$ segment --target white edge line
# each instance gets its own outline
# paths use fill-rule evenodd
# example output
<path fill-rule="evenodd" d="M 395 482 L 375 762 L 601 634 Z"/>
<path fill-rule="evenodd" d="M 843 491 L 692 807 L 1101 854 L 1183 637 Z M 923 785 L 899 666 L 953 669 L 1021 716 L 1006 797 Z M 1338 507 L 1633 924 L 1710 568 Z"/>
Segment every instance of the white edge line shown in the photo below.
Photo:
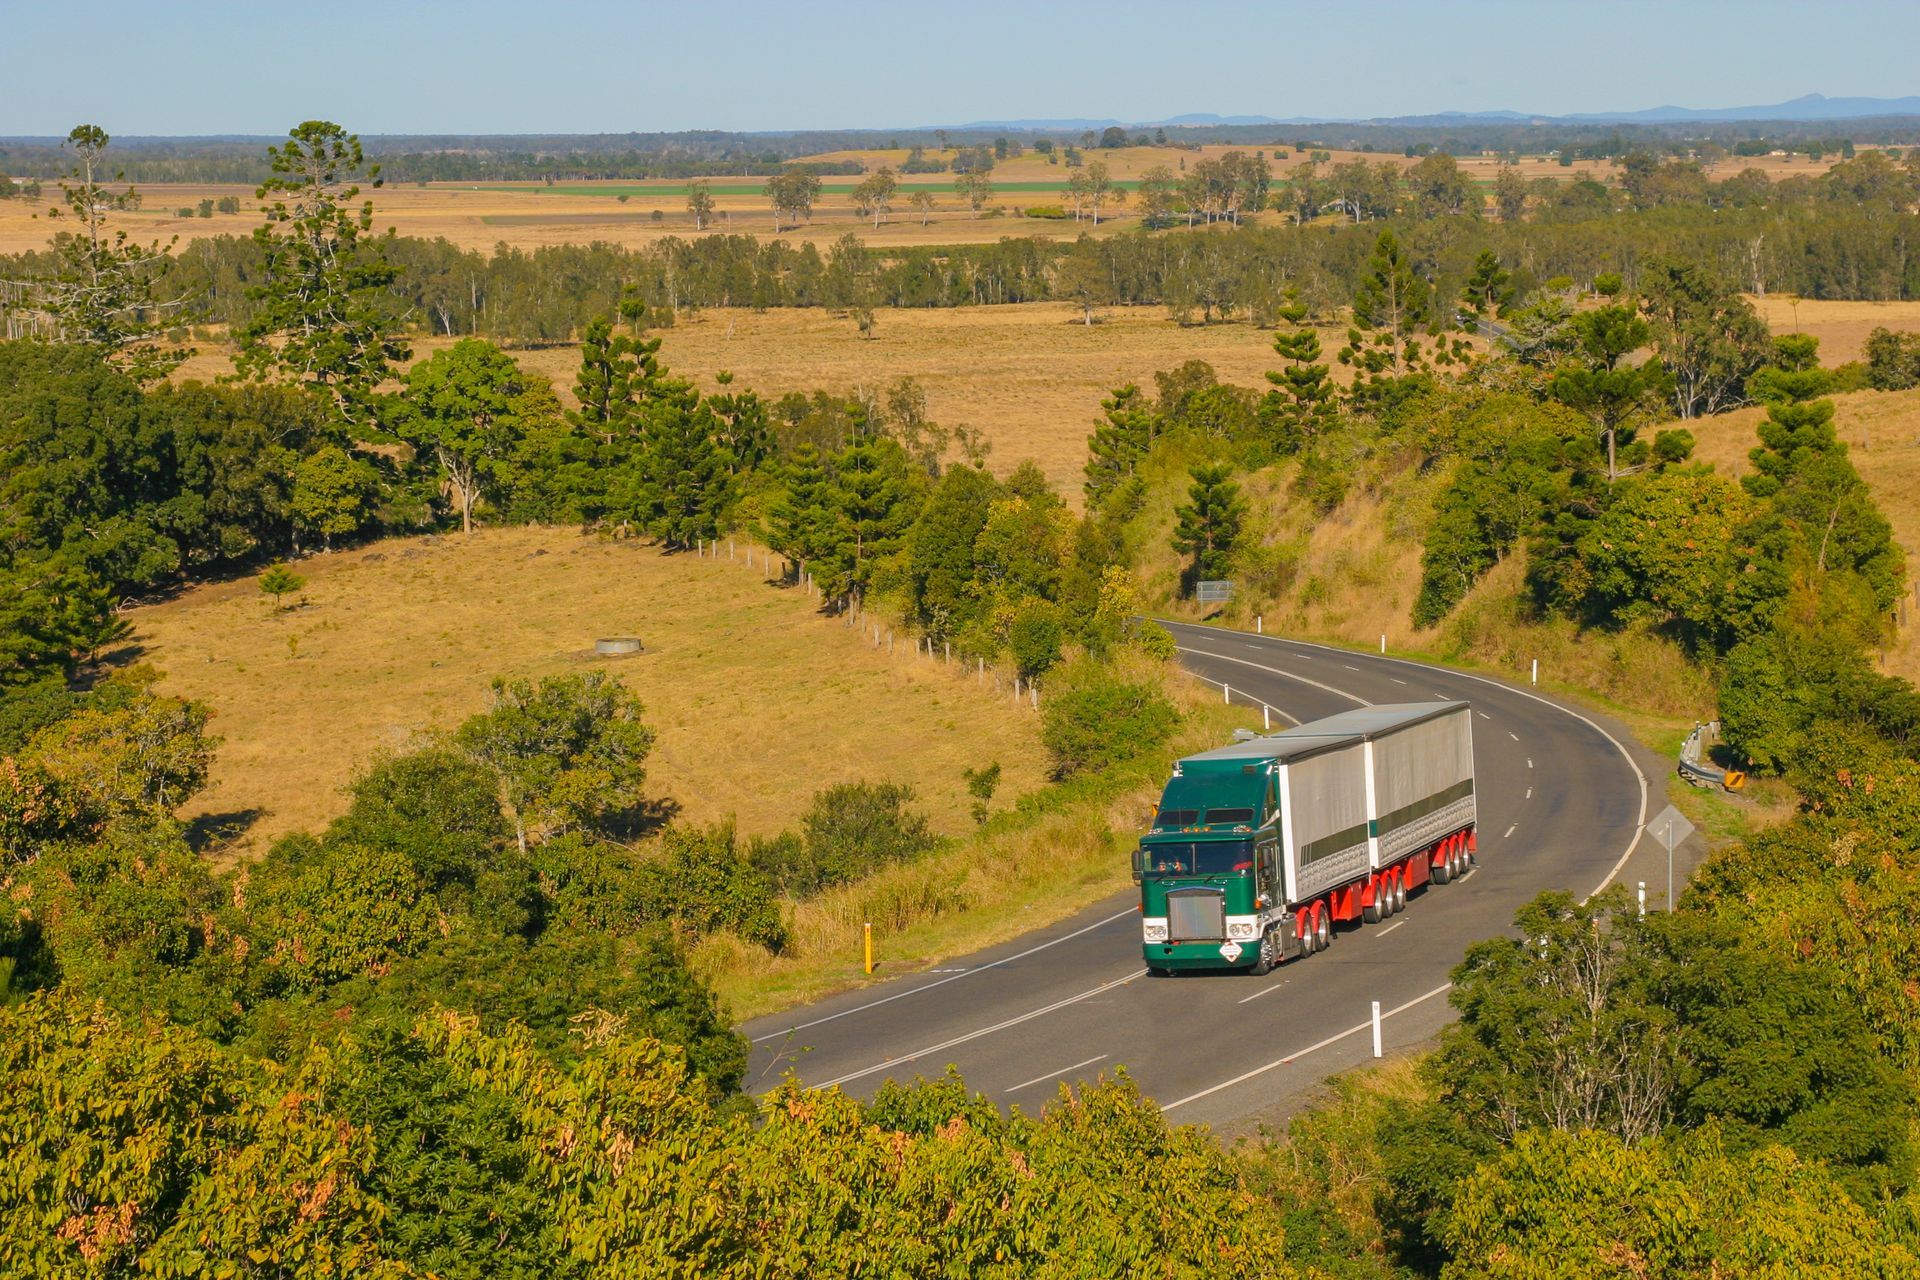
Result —
<path fill-rule="evenodd" d="M 1588 897 L 1594 896 L 1606 888 L 1622 870 L 1634 852 L 1643 834 L 1647 816 L 1648 784 L 1646 776 L 1625 746 L 1595 721 L 1578 711 L 1516 686 L 1484 676 L 1399 658 L 1360 654 L 1382 663 L 1397 663 L 1427 670 L 1437 670 L 1456 677 L 1477 682 L 1515 694 L 1562 712 L 1588 726 L 1613 746 L 1635 775 L 1640 791 L 1639 811 L 1634 833 L 1625 850 Z M 1285 642 L 1345 654 L 1351 651 L 1313 642 L 1292 640 Z M 1195 630 L 1242 634 L 1226 628 L 1202 628 L 1196 624 L 1176 622 L 1172 624 Z"/>
<path fill-rule="evenodd" d="M 929 983 L 804 1023 L 798 1024 L 751 1039 L 749 1044 L 758 1044 L 784 1037 L 809 1028 L 936 988 L 950 982 L 1000 967 L 1077 937 L 1126 916 L 1138 914 L 1138 906 L 1129 907 L 1073 932 L 1040 944 L 1011 956 L 959 972 Z"/>
<path fill-rule="evenodd" d="M 1226 655 L 1176 645 L 1176 651 L 1202 657 L 1244 665 L 1323 690 L 1363 706 L 1373 705 L 1368 700 L 1326 684 L 1273 667 Z M 1209 683 L 1221 683 L 1216 680 Z"/>
<path fill-rule="evenodd" d="M 1247 694 L 1246 696 L 1265 710 L 1297 726 L 1303 722 L 1277 707 L 1272 706 Z M 1209 684 L 1219 686 L 1225 689 L 1229 688 L 1227 682 L 1212 679 L 1194 672 L 1189 671 L 1185 673 L 1193 678 Z"/>
<path fill-rule="evenodd" d="M 1010 1094 L 1047 1081 L 1063 1078 L 1069 1073 L 1108 1059 L 1109 1054 L 1101 1054 L 1078 1063 L 1015 1085 L 1001 1091 L 1002 1094 Z"/>
<path fill-rule="evenodd" d="M 1228 1080 L 1162 1106 L 1162 1111 L 1167 1112 L 1258 1076 L 1280 1066 L 1287 1065 L 1317 1051 L 1370 1028 L 1372 1024 L 1370 1019 L 1300 1050 Z M 1392 1017 L 1449 990 L 1452 984 L 1447 983 L 1383 1013 L 1382 1020 Z"/>
<path fill-rule="evenodd" d="M 844 1074 L 831 1080 L 808 1086 L 812 1089 L 828 1089 L 918 1060 L 924 1057 L 1026 1022 L 1100 994 L 1140 977 L 1148 971 L 1143 966 L 1123 976 L 1077 994 L 913 1052 L 897 1056 L 872 1066 Z"/>

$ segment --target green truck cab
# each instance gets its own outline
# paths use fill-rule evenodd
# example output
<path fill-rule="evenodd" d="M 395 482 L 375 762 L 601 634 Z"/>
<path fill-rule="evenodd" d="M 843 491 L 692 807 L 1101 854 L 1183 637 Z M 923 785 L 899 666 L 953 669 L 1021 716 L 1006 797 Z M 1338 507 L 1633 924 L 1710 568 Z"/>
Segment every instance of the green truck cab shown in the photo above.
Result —
<path fill-rule="evenodd" d="M 1148 831 L 1135 853 L 1135 871 L 1142 888 L 1143 939 L 1149 966 L 1159 972 L 1235 967 L 1263 974 L 1285 956 L 1284 941 L 1267 928 L 1273 907 L 1284 896 L 1280 886 L 1279 804 L 1272 763 L 1255 748 L 1244 754 L 1228 748 L 1178 762 Z"/>

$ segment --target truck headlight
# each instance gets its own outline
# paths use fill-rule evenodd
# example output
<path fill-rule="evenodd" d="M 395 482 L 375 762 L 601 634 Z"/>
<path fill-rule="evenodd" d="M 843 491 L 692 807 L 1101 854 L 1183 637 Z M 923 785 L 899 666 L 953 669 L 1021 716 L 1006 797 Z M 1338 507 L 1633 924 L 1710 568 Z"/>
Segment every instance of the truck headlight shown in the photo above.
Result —
<path fill-rule="evenodd" d="M 1163 920 L 1147 920 L 1143 926 L 1143 938 L 1146 943 L 1166 942 L 1168 935 L 1168 924 Z"/>
<path fill-rule="evenodd" d="M 1250 922 L 1232 922 L 1228 928 L 1229 937 L 1238 938 L 1251 938 L 1255 936 L 1256 926 Z"/>

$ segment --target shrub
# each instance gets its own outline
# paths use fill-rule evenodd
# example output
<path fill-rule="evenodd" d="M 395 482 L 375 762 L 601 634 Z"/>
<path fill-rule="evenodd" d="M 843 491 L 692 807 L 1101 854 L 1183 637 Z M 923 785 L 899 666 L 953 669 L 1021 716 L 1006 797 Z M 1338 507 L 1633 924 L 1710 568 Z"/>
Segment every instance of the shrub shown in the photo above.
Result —
<path fill-rule="evenodd" d="M 1063 779 L 1081 773 L 1107 768 L 1165 743 L 1180 719 L 1174 705 L 1160 689 L 1148 683 L 1127 680 L 1105 665 L 1083 658 L 1062 668 L 1042 709 L 1042 739 L 1052 759 L 1054 777 Z"/>
<path fill-rule="evenodd" d="M 1901 390 L 1920 385 L 1920 333 L 1891 331 L 1885 328 L 1876 328 L 1870 334 L 1865 348 L 1868 384 L 1876 390 Z"/>
<path fill-rule="evenodd" d="M 1070 214 L 1060 205 L 1036 205 L 1027 207 L 1023 212 L 1025 217 L 1042 219 L 1059 220 L 1067 218 Z"/>
<path fill-rule="evenodd" d="M 803 836 L 786 835 L 752 845 L 750 856 L 784 891 L 796 897 L 810 897 L 831 886 L 855 880 L 888 865 L 907 861 L 931 850 L 938 843 L 924 815 L 907 808 L 914 795 L 912 788 L 901 784 L 860 782 L 836 785 L 819 791 L 803 821 Z"/>
<path fill-rule="evenodd" d="M 1031 599 L 1023 603 L 1010 629 L 1009 646 L 1021 676 L 1028 679 L 1043 675 L 1061 661 L 1064 632 L 1059 608 L 1046 600 Z"/>

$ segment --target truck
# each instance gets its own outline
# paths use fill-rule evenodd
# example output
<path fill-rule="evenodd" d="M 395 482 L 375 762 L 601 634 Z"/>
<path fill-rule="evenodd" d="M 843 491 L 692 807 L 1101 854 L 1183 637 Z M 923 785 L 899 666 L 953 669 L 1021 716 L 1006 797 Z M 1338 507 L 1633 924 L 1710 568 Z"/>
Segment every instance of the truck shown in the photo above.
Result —
<path fill-rule="evenodd" d="M 1324 950 L 1334 942 L 1336 923 L 1376 923 L 1406 908 L 1409 892 L 1459 879 L 1476 859 L 1477 822 L 1471 704 L 1448 701 L 1365 706 L 1277 733 L 1254 735 L 1175 762 L 1153 819 L 1134 852 L 1134 876 L 1141 889 L 1142 944 L 1146 965 L 1157 977 L 1180 971 L 1237 970 L 1263 976 L 1278 964 Z"/>

